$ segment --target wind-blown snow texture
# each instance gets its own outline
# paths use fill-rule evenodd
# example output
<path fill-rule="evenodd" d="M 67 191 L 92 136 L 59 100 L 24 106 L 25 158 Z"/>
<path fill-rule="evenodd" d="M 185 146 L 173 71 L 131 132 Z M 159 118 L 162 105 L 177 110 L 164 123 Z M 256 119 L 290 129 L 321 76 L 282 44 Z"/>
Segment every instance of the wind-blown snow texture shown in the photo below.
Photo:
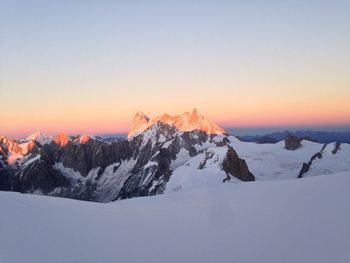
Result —
<path fill-rule="evenodd" d="M 0 236 L 0 263 L 24 262 L 29 263 L 53 262 L 181 262 L 249 262 L 290 263 L 300 262 L 317 263 L 350 263 L 350 211 L 348 201 L 350 197 L 350 172 L 336 174 L 312 177 L 299 180 L 262 181 L 251 183 L 229 183 L 206 188 L 163 195 L 125 200 L 104 204 L 49 197 L 6 192 L 0 192 L 0 209 L 1 213 Z"/>

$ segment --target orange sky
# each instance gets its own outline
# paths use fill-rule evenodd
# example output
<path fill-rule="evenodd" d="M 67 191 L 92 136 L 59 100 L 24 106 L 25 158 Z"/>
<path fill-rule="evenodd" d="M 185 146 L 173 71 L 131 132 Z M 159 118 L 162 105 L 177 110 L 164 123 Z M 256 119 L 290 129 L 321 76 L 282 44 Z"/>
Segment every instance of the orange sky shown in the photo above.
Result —
<path fill-rule="evenodd" d="M 24 136 L 38 130 L 52 135 L 60 132 L 73 133 L 110 133 L 127 132 L 135 112 L 140 110 L 152 117 L 166 112 L 174 115 L 197 108 L 201 114 L 223 126 L 248 127 L 331 125 L 350 125 L 350 5 L 346 1 L 312 2 L 284 1 L 256 1 L 252 4 L 245 1 L 204 2 L 200 5 L 190 1 L 153 2 L 146 4 L 127 2 L 121 4 L 117 1 L 83 3 L 79 1 L 33 2 L 5 1 L 0 10 L 0 30 L 2 38 L 0 45 L 0 120 L 0 133 L 9 136 Z"/>

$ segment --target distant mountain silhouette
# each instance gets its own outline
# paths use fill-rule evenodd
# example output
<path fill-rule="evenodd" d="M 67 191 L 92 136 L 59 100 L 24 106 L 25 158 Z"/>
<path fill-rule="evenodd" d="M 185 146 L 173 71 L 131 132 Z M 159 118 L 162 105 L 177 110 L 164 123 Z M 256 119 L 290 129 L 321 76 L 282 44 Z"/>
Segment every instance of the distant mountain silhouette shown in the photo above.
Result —
<path fill-rule="evenodd" d="M 298 131 L 290 131 L 286 130 L 281 132 L 275 132 L 263 135 L 257 135 L 251 136 L 252 135 L 241 136 L 237 137 L 243 141 L 261 143 L 275 143 L 280 141 L 284 139 L 288 135 L 292 135 L 301 138 L 321 143 L 329 143 L 333 142 L 346 143 L 350 143 L 350 132 L 339 132 L 317 131 L 304 130 Z"/>

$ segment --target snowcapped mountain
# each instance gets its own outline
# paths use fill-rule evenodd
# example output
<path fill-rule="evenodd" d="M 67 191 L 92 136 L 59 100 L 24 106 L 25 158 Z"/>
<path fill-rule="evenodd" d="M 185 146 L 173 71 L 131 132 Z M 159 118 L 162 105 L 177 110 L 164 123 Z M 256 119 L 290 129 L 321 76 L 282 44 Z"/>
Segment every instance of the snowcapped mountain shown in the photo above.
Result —
<path fill-rule="evenodd" d="M 300 139 L 289 135 L 285 140 L 275 144 L 259 144 L 241 141 L 227 133 L 221 128 L 205 119 L 194 109 L 192 114 L 186 113 L 173 117 L 166 114 L 152 119 L 139 111 L 135 116 L 127 139 L 117 139 L 110 142 L 106 142 L 95 137 L 86 135 L 70 136 L 63 134 L 50 138 L 41 133 L 36 133 L 30 136 L 26 140 L 16 141 L 0 136 L 0 189 L 49 195 L 101 202 L 107 202 L 118 199 L 189 190 L 230 182 L 237 183 L 243 181 L 286 179 L 350 171 L 350 148 L 348 144 L 329 144 L 325 145 Z"/>
<path fill-rule="evenodd" d="M 39 131 L 37 131 L 30 135 L 25 139 L 28 141 L 35 141 L 41 144 L 42 145 L 50 143 L 50 142 L 52 139 L 52 138 Z"/>

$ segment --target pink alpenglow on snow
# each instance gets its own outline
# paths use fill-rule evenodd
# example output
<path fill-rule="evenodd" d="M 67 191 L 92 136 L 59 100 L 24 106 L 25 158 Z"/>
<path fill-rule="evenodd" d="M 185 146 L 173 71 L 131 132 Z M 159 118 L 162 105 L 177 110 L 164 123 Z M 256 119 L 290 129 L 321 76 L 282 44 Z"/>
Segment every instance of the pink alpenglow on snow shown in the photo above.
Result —
<path fill-rule="evenodd" d="M 0 136 L 0 152 L 2 152 L 4 156 L 5 154 L 5 150 L 1 147 L 1 143 L 8 151 L 7 155 L 8 159 L 8 163 L 11 164 L 15 162 L 17 160 L 28 154 L 35 146 L 36 145 L 34 140 L 31 140 L 20 144 L 15 141 L 8 138 L 4 136 Z"/>
<path fill-rule="evenodd" d="M 196 108 L 194 108 L 191 114 L 187 112 L 176 116 L 171 116 L 166 113 L 159 117 L 159 116 L 155 117 L 151 119 L 142 112 L 137 112 L 134 117 L 133 121 L 132 126 L 128 134 L 129 139 L 143 132 L 158 122 L 159 122 L 173 126 L 180 131 L 185 132 L 192 131 L 196 130 L 205 132 L 209 134 L 224 134 L 226 133 L 224 129 L 206 119 L 205 117 L 199 114 Z"/>

